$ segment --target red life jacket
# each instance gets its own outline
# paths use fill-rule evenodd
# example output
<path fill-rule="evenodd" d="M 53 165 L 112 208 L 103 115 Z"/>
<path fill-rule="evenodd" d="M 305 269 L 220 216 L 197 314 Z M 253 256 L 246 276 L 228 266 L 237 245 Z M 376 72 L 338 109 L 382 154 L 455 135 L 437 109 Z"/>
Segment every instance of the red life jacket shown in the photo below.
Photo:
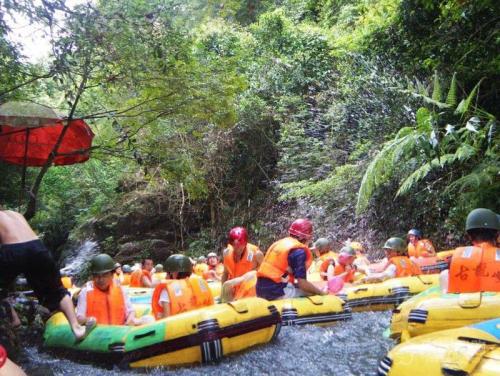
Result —
<path fill-rule="evenodd" d="M 235 255 L 233 246 L 229 244 L 224 252 L 223 257 L 223 262 L 226 269 L 228 273 L 228 280 L 236 278 L 241 276 L 250 271 L 254 269 L 254 259 L 255 255 L 259 249 L 258 247 L 252 244 L 248 243 L 239 261 L 235 263 Z"/>
<path fill-rule="evenodd" d="M 484 242 L 475 246 L 463 247 L 456 249 L 452 257 L 449 272 L 449 276 L 448 293 L 454 293 L 481 292 L 485 291 L 494 292 L 500 292 L 500 249 L 488 242 Z"/>
<path fill-rule="evenodd" d="M 125 299 L 121 287 L 112 283 L 107 291 L 102 291 L 94 286 L 92 282 L 89 282 L 87 292 L 87 304 L 86 317 L 95 317 L 98 324 L 115 325 L 124 325 L 126 321 L 126 312 Z"/>
<path fill-rule="evenodd" d="M 272 244 L 267 251 L 263 261 L 258 270 L 257 277 L 265 277 L 277 283 L 282 283 L 284 274 L 288 272 L 288 281 L 294 283 L 294 277 L 291 273 L 288 263 L 288 254 L 295 249 L 304 249 L 306 253 L 306 271 L 310 266 L 313 259 L 310 249 L 305 245 L 296 239 L 291 237 L 287 237 Z"/>

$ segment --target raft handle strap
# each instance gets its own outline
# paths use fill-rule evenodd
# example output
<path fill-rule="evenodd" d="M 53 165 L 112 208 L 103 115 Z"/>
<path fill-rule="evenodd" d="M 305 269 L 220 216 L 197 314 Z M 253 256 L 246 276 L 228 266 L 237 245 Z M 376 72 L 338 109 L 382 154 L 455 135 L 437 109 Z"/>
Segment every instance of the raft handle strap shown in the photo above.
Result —
<path fill-rule="evenodd" d="M 433 282 L 431 281 L 427 281 L 427 282 L 423 280 L 422 279 L 420 275 L 416 275 L 417 278 L 425 285 L 433 285 Z"/>
<path fill-rule="evenodd" d="M 135 341 L 143 338 L 155 335 L 156 331 L 157 330 L 151 330 L 149 331 L 144 333 L 138 334 L 133 337 Z"/>
<path fill-rule="evenodd" d="M 477 343 L 487 345 L 499 345 L 500 343 L 500 342 L 487 340 L 477 338 L 461 336 L 457 339 L 464 341 L 473 343 Z"/>
<path fill-rule="evenodd" d="M 364 291 L 368 291 L 368 288 L 366 287 L 362 287 L 364 288 L 356 288 L 358 289 L 354 290 L 354 293 L 362 292 Z"/>

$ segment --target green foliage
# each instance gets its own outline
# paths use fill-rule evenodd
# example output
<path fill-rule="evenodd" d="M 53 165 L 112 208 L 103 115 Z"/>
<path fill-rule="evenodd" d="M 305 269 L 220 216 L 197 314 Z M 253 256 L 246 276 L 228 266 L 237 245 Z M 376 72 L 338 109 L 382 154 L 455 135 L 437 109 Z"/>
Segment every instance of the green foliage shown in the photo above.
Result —
<path fill-rule="evenodd" d="M 454 109 L 451 105 L 440 106 L 442 98 L 436 74 L 434 81 L 434 88 L 432 102 L 425 100 L 428 96 L 420 95 L 426 103 L 436 107 L 439 111 L 423 107 L 418 110 L 416 116 L 416 124 L 414 128 L 402 128 L 394 139 L 387 142 L 370 164 L 364 176 L 358 195 L 357 211 L 361 212 L 366 208 L 374 191 L 390 180 L 399 177 L 394 173 L 396 168 L 405 172 L 405 164 L 409 167 L 410 174 L 404 172 L 396 195 L 401 196 L 413 191 L 423 181 L 428 180 L 429 185 L 440 179 L 432 178 L 431 173 L 436 170 L 451 170 L 447 180 L 450 187 L 445 192 L 455 191 L 456 196 L 453 200 L 458 204 L 465 201 L 457 187 L 467 187 L 472 182 L 476 182 L 476 187 L 485 187 L 484 182 L 493 181 L 498 172 L 498 145 L 495 140 L 499 137 L 490 130 L 497 124 L 493 116 L 482 111 L 472 104 L 478 94 L 480 81 L 474 88 Z M 474 201 L 480 201 L 479 197 L 487 199 L 487 194 L 480 189 L 475 193 L 478 197 Z M 447 98 L 453 97 L 456 86 L 454 77 Z M 477 167 L 482 166 L 479 175 Z M 484 165 L 492 167 L 485 170 Z M 417 166 L 414 170 L 411 166 Z"/>
<path fill-rule="evenodd" d="M 48 170 L 40 192 L 40 209 L 34 223 L 57 248 L 71 229 L 94 217 L 109 220 L 109 233 L 101 234 L 107 249 L 117 248 L 128 236 L 165 238 L 169 243 L 198 255 L 217 248 L 229 226 L 243 223 L 262 238 L 271 239 L 277 223 L 292 213 L 314 213 L 314 208 L 325 208 L 324 216 L 350 226 L 337 226 L 340 236 L 352 237 L 353 228 L 398 231 L 409 225 L 429 226 L 443 222 L 443 228 L 453 231 L 472 204 L 494 207 L 498 188 L 498 103 L 498 2 L 493 0 L 468 1 L 390 0 L 314 0 L 193 2 L 118 0 L 79 5 L 69 11 L 63 1 L 49 0 L 41 2 L 3 2 L 6 11 L 21 12 L 34 22 L 65 25 L 52 31 L 52 54 L 43 65 L 33 65 L 23 60 L 18 47 L 7 39 L 8 28 L 0 11 L 0 102 L 12 98 L 35 99 L 52 105 L 64 114 L 85 117 L 96 134 L 91 161 L 83 165 Z M 19 171 L 15 167 L 0 165 L 2 202 L 13 208 L 19 204 Z M 138 219 L 143 210 L 153 211 L 151 218 L 161 218 L 161 223 L 151 223 L 145 233 L 119 237 L 120 217 Z M 38 171 L 30 168 L 27 181 L 33 181 Z M 393 214 L 402 209 L 407 219 Z M 448 84 L 437 72 L 452 78 Z M 360 217 L 353 217 L 356 202 Z"/>

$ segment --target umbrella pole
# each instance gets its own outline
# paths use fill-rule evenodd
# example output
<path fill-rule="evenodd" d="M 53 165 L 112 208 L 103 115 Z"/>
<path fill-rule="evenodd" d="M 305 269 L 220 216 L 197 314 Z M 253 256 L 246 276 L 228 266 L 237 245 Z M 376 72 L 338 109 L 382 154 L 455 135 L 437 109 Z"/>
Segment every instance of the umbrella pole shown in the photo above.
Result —
<path fill-rule="evenodd" d="M 30 131 L 30 128 L 26 128 L 26 137 L 24 155 L 23 165 L 22 176 L 21 185 L 20 206 L 22 203 L 26 188 L 26 173 L 27 167 L 28 147 Z"/>

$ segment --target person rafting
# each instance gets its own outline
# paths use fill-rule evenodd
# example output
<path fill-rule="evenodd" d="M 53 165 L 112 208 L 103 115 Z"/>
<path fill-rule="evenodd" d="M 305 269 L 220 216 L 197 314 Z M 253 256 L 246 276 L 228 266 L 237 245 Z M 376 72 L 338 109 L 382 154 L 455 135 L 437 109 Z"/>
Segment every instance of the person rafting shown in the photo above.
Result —
<path fill-rule="evenodd" d="M 114 282 L 121 285 L 124 279 L 124 276 L 122 266 L 119 262 L 115 263 L 114 276 Z"/>
<path fill-rule="evenodd" d="M 217 254 L 214 252 L 210 252 L 207 256 L 207 261 L 208 269 L 205 273 L 204 271 L 203 277 L 207 280 L 212 281 L 221 281 L 222 276 L 224 271 L 224 267 L 223 263 L 220 263 Z"/>
<path fill-rule="evenodd" d="M 231 229 L 228 235 L 228 244 L 223 253 L 224 272 L 221 280 L 222 284 L 221 301 L 226 302 L 251 296 L 255 296 L 256 270 L 262 262 L 264 255 L 257 246 L 248 242 L 248 234 L 246 229 L 242 227 L 236 227 Z"/>
<path fill-rule="evenodd" d="M 383 271 L 376 273 L 372 273 L 368 271 L 368 275 L 359 281 L 359 283 L 368 283 L 381 281 L 392 278 L 418 275 L 422 274 L 420 268 L 406 256 L 407 248 L 406 243 L 403 239 L 396 237 L 392 237 L 386 241 L 383 248 L 388 261 Z"/>
<path fill-rule="evenodd" d="M 335 261 L 338 256 L 332 249 L 332 244 L 330 240 L 326 238 L 318 238 L 315 242 L 311 250 L 317 252 L 320 261 L 319 268 L 319 272 L 322 279 L 326 280 L 334 274 L 334 270 L 336 262 Z"/>
<path fill-rule="evenodd" d="M 356 272 L 356 267 L 354 263 L 356 257 L 356 253 L 354 249 L 350 246 L 345 246 L 340 250 L 338 258 L 337 263 L 334 268 L 334 276 L 342 278 L 345 283 L 350 283 L 354 282 L 354 276 Z"/>
<path fill-rule="evenodd" d="M 153 287 L 152 273 L 153 267 L 153 260 L 148 258 L 144 258 L 141 263 L 141 267 L 133 272 L 130 279 L 130 287 Z"/>
<path fill-rule="evenodd" d="M 164 268 L 162 264 L 157 264 L 154 268 L 154 272 L 152 275 L 152 279 L 155 285 L 158 283 L 159 283 L 164 279 L 166 278 L 166 273 L 164 272 Z"/>
<path fill-rule="evenodd" d="M 496 242 L 500 228 L 498 217 L 493 211 L 485 208 L 478 208 L 471 211 L 467 216 L 465 229 L 471 243 L 471 246 L 457 248 L 454 252 L 451 259 L 449 270 L 446 270 L 441 273 L 441 286 L 444 291 L 445 287 L 448 293 L 460 293 L 481 292 L 485 291 L 492 292 L 500 292 L 500 248 L 497 247 Z"/>
<path fill-rule="evenodd" d="M 92 281 L 87 282 L 80 292 L 77 305 L 76 312 L 78 320 L 81 324 L 93 323 L 111 325 L 140 325 L 141 321 L 135 319 L 135 313 L 130 300 L 124 288 L 115 282 L 114 278 L 115 264 L 111 256 L 104 254 L 98 254 L 91 259 L 90 264 L 90 271 L 92 275 Z"/>
<path fill-rule="evenodd" d="M 307 270 L 311 264 L 313 259 L 312 254 L 308 246 L 313 235 L 313 227 L 311 222 L 307 219 L 300 218 L 294 221 L 289 228 L 289 236 L 277 241 L 271 245 L 267 251 L 263 261 L 257 272 L 256 292 L 258 296 L 269 300 L 291 298 L 307 295 L 325 295 L 328 293 L 319 289 L 307 280 Z"/>
<path fill-rule="evenodd" d="M 179 254 L 175 254 L 168 257 L 165 263 L 164 268 L 167 273 L 167 281 L 162 282 L 155 287 L 152 298 L 152 309 L 155 319 L 160 319 L 198 308 L 214 304 L 212 293 L 206 281 L 198 276 L 192 275 L 192 265 L 190 260 L 187 256 Z"/>
<path fill-rule="evenodd" d="M 193 267 L 193 273 L 201 277 L 203 277 L 206 272 L 207 272 L 209 268 L 207 263 L 207 259 L 204 255 L 197 257 L 195 265 Z"/>
<path fill-rule="evenodd" d="M 130 285 L 130 281 L 132 272 L 130 265 L 126 264 L 122 266 L 122 274 L 120 278 L 121 284 L 121 285 L 126 286 Z"/>
<path fill-rule="evenodd" d="M 358 269 L 365 270 L 369 267 L 370 263 L 369 259 L 367 258 L 365 249 L 361 243 L 356 241 L 351 241 L 346 244 L 356 251 L 356 259 L 354 260 L 354 264 Z"/>
<path fill-rule="evenodd" d="M 407 235 L 408 244 L 407 249 L 410 259 L 414 258 L 427 257 L 432 257 L 436 255 L 435 249 L 432 243 L 429 239 L 424 239 L 422 231 L 415 229 L 410 229 Z"/>
<path fill-rule="evenodd" d="M 87 327 L 80 325 L 77 319 L 73 303 L 69 294 L 62 284 L 60 272 L 50 252 L 44 245 L 27 222 L 23 215 L 17 212 L 8 210 L 0 210 L 0 299 L 5 299 L 7 292 L 7 288 L 16 278 L 19 274 L 23 273 L 27 279 L 40 303 L 51 310 L 61 310 L 66 317 L 73 333 L 77 340 L 81 340 L 93 329 L 92 325 Z"/>

